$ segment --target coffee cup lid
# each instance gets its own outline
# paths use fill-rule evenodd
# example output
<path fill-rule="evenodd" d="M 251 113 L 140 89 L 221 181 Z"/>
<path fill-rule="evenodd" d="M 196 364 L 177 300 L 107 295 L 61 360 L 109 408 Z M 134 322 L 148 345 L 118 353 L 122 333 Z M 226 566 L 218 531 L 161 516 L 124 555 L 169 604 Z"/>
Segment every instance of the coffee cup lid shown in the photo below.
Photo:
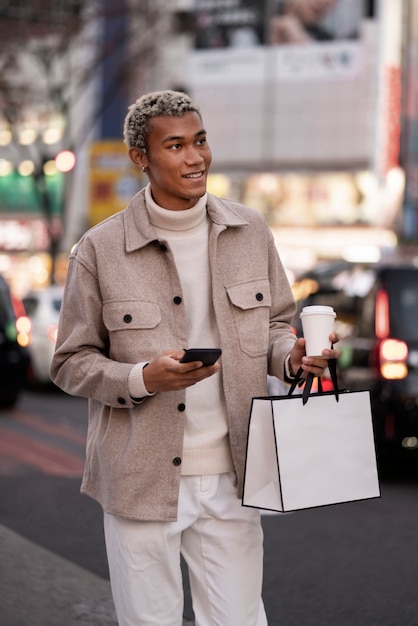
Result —
<path fill-rule="evenodd" d="M 335 313 L 333 307 L 329 306 L 321 305 L 310 305 L 303 307 L 301 314 L 301 315 L 320 314 L 324 314 L 331 315 L 335 317 Z"/>

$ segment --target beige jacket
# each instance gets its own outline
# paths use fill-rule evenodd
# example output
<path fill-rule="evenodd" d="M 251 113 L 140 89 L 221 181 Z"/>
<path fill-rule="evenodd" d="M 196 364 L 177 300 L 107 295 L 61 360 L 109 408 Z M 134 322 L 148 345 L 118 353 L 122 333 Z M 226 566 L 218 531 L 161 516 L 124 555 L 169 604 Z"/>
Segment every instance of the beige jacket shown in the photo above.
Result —
<path fill-rule="evenodd" d="M 142 190 L 132 200 L 127 208 L 88 231 L 71 254 L 55 355 L 51 367 L 51 379 L 68 394 L 88 397 L 89 408 L 86 462 L 81 491 L 98 500 L 108 513 L 131 519 L 171 521 L 176 520 L 184 428 L 185 391 L 158 393 L 139 404 L 133 402 L 128 393 L 128 375 L 133 364 L 152 359 L 166 349 L 180 349 L 187 346 L 186 319 L 180 282 L 168 244 L 158 240 L 148 219 Z M 222 375 L 227 407 L 231 451 L 237 478 L 237 496 L 241 498 L 248 422 L 252 397 L 266 394 L 267 372 L 283 378 L 285 358 L 296 341 L 290 327 L 295 311 L 295 304 L 269 228 L 260 213 L 241 205 L 208 194 L 208 211 L 211 221 L 209 248 L 214 306 L 222 348 Z"/>

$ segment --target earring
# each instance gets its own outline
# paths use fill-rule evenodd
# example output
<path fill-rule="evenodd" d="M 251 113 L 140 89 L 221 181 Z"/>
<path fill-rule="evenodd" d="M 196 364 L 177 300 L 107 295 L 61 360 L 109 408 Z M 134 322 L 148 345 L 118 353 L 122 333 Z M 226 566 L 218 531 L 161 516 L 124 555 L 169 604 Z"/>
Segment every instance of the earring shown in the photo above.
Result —
<path fill-rule="evenodd" d="M 143 173 L 145 173 L 146 169 L 145 166 L 141 166 L 143 167 L 141 168 Z"/>

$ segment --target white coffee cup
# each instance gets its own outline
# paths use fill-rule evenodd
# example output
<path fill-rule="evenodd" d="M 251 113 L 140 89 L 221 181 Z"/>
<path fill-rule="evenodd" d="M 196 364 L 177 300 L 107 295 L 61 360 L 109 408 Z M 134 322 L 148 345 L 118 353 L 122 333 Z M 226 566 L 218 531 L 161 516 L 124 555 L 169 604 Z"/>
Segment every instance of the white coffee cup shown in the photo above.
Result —
<path fill-rule="evenodd" d="M 325 358 L 322 354 L 323 350 L 331 347 L 329 336 L 334 331 L 334 323 L 336 314 L 331 306 L 310 305 L 303 308 L 300 315 L 304 337 L 306 341 L 306 355 Z"/>

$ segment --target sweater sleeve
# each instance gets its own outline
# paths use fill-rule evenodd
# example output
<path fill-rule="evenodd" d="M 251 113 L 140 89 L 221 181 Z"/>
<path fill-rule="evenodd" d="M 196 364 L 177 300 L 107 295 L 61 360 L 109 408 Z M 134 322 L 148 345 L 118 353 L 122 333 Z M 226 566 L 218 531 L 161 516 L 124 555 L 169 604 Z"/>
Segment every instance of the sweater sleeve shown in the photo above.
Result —
<path fill-rule="evenodd" d="M 136 402 L 137 402 L 148 396 L 156 395 L 155 394 L 148 392 L 144 383 L 143 374 L 143 369 L 148 363 L 144 362 L 142 363 L 138 363 L 134 365 L 129 373 L 128 380 L 128 386 L 131 398 Z"/>

